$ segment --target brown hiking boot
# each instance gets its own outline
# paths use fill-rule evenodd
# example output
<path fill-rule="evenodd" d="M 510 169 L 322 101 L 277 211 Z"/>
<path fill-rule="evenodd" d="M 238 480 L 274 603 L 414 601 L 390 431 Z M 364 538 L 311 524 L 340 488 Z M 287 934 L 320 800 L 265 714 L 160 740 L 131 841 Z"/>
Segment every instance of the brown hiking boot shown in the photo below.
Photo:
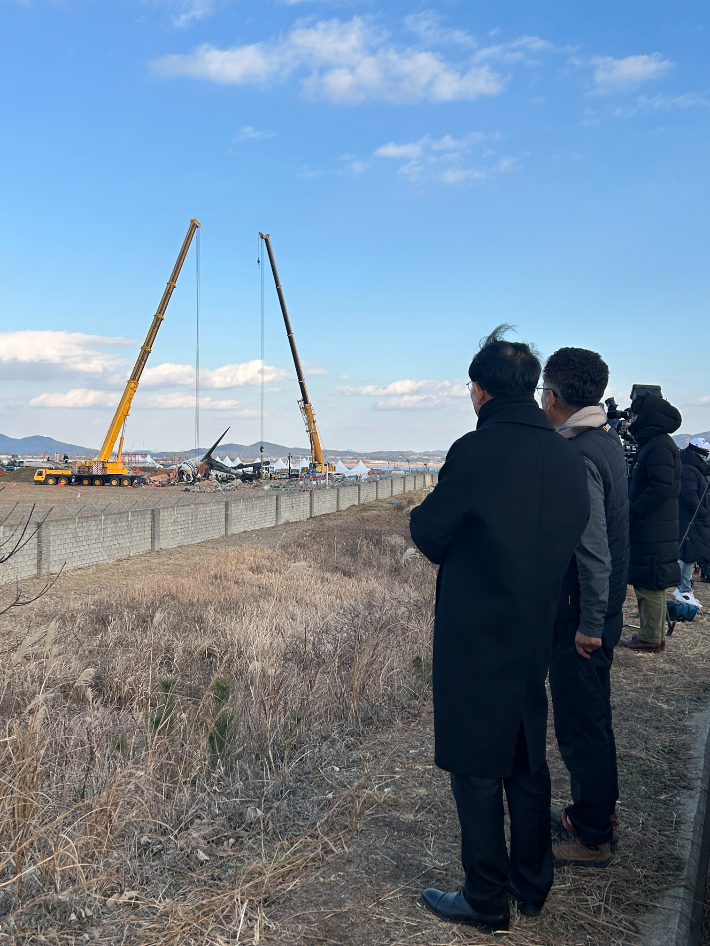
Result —
<path fill-rule="evenodd" d="M 572 834 L 576 833 L 574 828 L 568 816 L 566 806 L 550 806 L 551 827 L 553 839 L 559 831 L 560 825 Z M 619 831 L 620 823 L 618 818 L 615 814 L 610 817 L 613 828 L 613 833 L 609 843 L 611 853 L 615 853 L 618 849 L 619 841 Z"/>
<path fill-rule="evenodd" d="M 633 634 L 631 638 L 621 638 L 618 644 L 632 650 L 639 651 L 657 653 L 665 649 L 665 638 L 656 644 L 640 639 L 637 634 Z"/>
<path fill-rule="evenodd" d="M 553 863 L 555 867 L 574 866 L 580 867 L 603 868 L 608 867 L 612 859 L 609 842 L 598 846 L 586 845 L 577 835 L 570 832 L 560 823 L 552 840 Z"/>

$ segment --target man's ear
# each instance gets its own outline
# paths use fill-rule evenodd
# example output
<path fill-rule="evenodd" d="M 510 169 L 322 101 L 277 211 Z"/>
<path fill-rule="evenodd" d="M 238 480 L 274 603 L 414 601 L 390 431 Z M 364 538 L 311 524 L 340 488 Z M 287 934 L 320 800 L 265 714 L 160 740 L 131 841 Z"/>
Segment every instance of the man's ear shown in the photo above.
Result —
<path fill-rule="evenodd" d="M 486 391 L 482 387 L 479 383 L 474 381 L 472 385 L 475 392 L 476 398 L 479 404 L 483 404 L 488 399 L 488 395 Z"/>

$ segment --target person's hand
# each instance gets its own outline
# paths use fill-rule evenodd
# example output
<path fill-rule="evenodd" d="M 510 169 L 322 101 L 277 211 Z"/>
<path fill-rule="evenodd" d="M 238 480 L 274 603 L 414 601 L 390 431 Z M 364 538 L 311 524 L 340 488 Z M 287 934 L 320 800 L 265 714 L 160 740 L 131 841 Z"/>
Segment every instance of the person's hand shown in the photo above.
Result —
<path fill-rule="evenodd" d="M 602 646 L 602 639 L 597 637 L 591 637 L 582 633 L 577 631 L 575 638 L 575 644 L 577 652 L 580 656 L 586 659 L 590 659 L 592 652 Z"/>

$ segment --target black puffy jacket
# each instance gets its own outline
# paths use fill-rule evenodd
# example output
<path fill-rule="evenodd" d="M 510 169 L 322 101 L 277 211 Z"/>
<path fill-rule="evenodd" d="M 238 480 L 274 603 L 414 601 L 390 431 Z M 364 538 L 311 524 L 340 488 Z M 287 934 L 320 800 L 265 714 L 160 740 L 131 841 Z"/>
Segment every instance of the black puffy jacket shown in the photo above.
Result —
<path fill-rule="evenodd" d="M 692 519 L 687 540 L 680 546 L 680 560 L 702 564 L 710 564 L 710 490 L 706 490 L 707 484 L 708 465 L 692 447 L 688 447 L 680 452 L 682 467 L 682 477 L 679 501 L 680 512 L 679 519 L 679 534 L 681 541 Z"/>
<path fill-rule="evenodd" d="M 681 476 L 680 451 L 670 435 L 680 426 L 682 419 L 678 410 L 665 400 L 647 392 L 632 403 L 632 412 L 638 416 L 628 429 L 640 445 L 631 474 L 629 499 L 630 543 L 629 583 L 653 590 L 669 588 L 680 583 L 678 514 Z"/>

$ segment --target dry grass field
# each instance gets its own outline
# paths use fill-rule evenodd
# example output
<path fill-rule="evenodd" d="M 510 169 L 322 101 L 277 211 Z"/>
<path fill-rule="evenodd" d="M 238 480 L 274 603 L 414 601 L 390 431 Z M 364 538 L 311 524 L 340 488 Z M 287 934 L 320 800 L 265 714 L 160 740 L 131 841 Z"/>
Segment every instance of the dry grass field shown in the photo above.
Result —
<path fill-rule="evenodd" d="M 0 619 L 0 944 L 136 944 L 141 946 L 244 943 L 439 946 L 488 942 L 488 938 L 439 923 L 416 903 L 423 886 L 455 887 L 461 882 L 456 818 L 446 775 L 433 766 L 429 666 L 435 570 L 419 557 L 406 558 L 409 508 L 422 497 L 415 494 L 284 527 L 66 573 L 45 597 Z M 633 943 L 644 928 L 645 914 L 678 873 L 676 800 L 687 784 L 688 717 L 708 703 L 710 654 L 706 621 L 678 626 L 663 656 L 620 653 L 615 668 L 615 708 L 622 780 L 620 852 L 609 871 L 559 871 L 548 907 L 537 921 L 517 916 L 508 940 L 513 946 Z M 550 738 L 554 795 L 566 801 L 566 779 Z"/>

